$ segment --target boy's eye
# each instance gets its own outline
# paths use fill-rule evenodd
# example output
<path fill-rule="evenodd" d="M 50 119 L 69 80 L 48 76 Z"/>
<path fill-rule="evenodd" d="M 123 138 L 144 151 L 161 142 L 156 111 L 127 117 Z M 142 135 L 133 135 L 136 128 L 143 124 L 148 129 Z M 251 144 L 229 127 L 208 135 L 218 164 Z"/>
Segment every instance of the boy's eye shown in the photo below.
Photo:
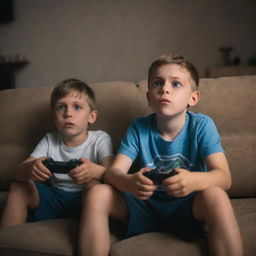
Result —
<path fill-rule="evenodd" d="M 77 110 L 81 110 L 82 108 L 82 106 L 78 105 L 74 105 L 74 109 Z"/>
<path fill-rule="evenodd" d="M 155 87 L 162 86 L 163 84 L 163 82 L 159 80 L 156 80 L 152 82 L 152 86 Z"/>
<path fill-rule="evenodd" d="M 66 109 L 66 106 L 64 105 L 57 105 L 56 107 L 56 111 L 62 111 Z"/>
<path fill-rule="evenodd" d="M 183 85 L 178 81 L 173 81 L 172 84 L 173 87 L 181 87 Z"/>

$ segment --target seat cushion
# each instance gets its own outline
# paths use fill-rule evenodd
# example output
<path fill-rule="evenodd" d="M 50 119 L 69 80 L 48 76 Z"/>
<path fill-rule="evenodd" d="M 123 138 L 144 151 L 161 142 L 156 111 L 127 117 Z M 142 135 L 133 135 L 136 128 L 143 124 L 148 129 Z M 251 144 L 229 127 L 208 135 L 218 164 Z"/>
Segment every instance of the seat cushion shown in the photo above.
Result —
<path fill-rule="evenodd" d="M 151 232 L 153 233 L 147 233 L 129 238 L 117 243 L 112 246 L 110 254 L 112 256 L 129 256 L 134 255 L 138 256 L 142 255 L 151 256 L 160 256 L 164 255 L 175 256 L 185 255 L 194 256 L 206 255 L 207 250 L 206 243 L 203 238 L 198 240 L 194 243 L 190 242 L 185 242 L 178 238 L 172 235 L 165 233 Z"/>
<path fill-rule="evenodd" d="M 0 229 L 0 255 L 12 256 L 23 255 L 31 255 L 35 256 L 42 255 L 76 255 L 77 248 L 78 234 L 78 228 L 79 224 L 78 220 L 70 219 L 57 219 L 53 220 L 49 220 L 31 223 L 23 224 L 11 227 L 3 228 Z M 112 243 L 118 239 L 112 234 L 111 239 Z"/>

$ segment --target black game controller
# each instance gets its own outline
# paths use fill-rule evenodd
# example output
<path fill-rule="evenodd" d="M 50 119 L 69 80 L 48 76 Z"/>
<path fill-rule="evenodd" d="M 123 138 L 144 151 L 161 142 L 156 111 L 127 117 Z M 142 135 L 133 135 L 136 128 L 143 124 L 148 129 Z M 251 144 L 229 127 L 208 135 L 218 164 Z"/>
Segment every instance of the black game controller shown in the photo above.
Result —
<path fill-rule="evenodd" d="M 69 172 L 69 171 L 82 164 L 83 163 L 76 159 L 71 159 L 71 160 L 67 162 L 59 161 L 55 161 L 51 158 L 47 158 L 47 159 L 43 161 L 43 164 L 53 173 L 60 173 L 65 174 Z"/>
<path fill-rule="evenodd" d="M 164 179 L 165 179 L 172 176 L 176 175 L 178 173 L 173 169 L 172 169 L 168 171 L 162 171 L 161 169 L 155 168 L 157 169 L 152 169 L 151 171 L 143 173 L 144 177 L 145 176 L 154 182 L 155 185 L 161 185 Z"/>

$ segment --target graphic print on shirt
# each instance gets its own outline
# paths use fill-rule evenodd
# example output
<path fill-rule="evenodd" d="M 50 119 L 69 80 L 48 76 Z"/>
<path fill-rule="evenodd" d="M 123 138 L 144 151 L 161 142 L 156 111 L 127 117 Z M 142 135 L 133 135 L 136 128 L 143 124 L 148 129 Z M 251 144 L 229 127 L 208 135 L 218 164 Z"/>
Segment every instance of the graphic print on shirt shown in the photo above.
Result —
<path fill-rule="evenodd" d="M 163 170 L 161 171 L 166 171 L 170 170 L 174 168 L 182 168 L 187 170 L 191 170 L 193 166 L 196 166 L 190 162 L 186 157 L 181 154 L 178 153 L 170 156 L 164 155 L 157 155 L 153 160 L 153 162 L 147 164 L 147 167 L 152 168 L 157 168 Z"/>

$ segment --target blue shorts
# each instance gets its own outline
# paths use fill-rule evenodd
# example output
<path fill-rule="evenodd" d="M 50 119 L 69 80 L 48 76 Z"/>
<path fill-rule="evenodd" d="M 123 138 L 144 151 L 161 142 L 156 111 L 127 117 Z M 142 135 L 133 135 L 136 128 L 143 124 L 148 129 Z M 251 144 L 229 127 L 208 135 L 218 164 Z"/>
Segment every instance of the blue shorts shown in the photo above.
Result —
<path fill-rule="evenodd" d="M 129 193 L 125 192 L 124 195 L 128 209 L 129 215 L 129 221 L 127 229 L 126 238 L 148 232 L 163 232 L 172 233 L 176 235 L 182 239 L 186 241 L 193 241 L 198 237 L 206 234 L 203 223 L 196 220 L 193 215 L 192 210 L 193 201 L 195 193 L 183 198 L 177 198 L 169 197 L 169 200 L 166 200 L 166 196 L 165 192 L 164 200 L 156 196 L 156 197 L 153 196 L 147 200 L 143 201 L 137 199 Z"/>
<path fill-rule="evenodd" d="M 81 204 L 81 200 L 83 192 L 82 191 L 76 192 L 69 192 L 50 186 L 38 182 L 34 182 L 38 191 L 40 200 L 37 208 L 29 211 L 27 221 L 31 222 L 49 219 L 64 218 L 80 218 L 82 208 Z"/>

